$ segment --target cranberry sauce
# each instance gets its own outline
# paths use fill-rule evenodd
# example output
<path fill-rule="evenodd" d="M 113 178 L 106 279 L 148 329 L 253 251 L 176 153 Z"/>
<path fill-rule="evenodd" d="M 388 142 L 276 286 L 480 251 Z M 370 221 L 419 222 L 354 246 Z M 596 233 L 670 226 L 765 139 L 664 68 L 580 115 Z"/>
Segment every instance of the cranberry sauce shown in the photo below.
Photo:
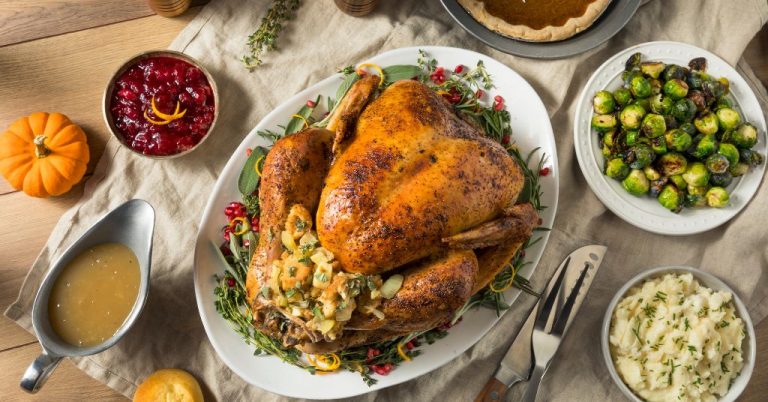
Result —
<path fill-rule="evenodd" d="M 118 77 L 111 97 L 110 110 L 113 120 L 121 135 L 124 143 L 137 152 L 147 155 L 158 156 L 171 155 L 186 151 L 198 144 L 207 133 L 213 121 L 215 108 L 212 88 L 205 75 L 200 69 L 185 61 L 169 57 L 156 56 L 141 60 L 127 70 Z M 156 112 L 152 105 L 153 97 Z M 156 111 L 165 116 L 159 116 Z"/>

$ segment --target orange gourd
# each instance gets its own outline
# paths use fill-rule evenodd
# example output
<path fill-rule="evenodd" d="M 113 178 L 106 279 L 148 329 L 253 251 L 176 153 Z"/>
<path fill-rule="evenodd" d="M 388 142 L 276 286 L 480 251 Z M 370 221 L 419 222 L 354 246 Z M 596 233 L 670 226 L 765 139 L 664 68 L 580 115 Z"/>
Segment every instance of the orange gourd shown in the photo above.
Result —
<path fill-rule="evenodd" d="M 19 119 L 0 135 L 0 172 L 13 187 L 35 197 L 57 196 L 67 192 L 83 178 L 89 159 L 89 149 L 86 136 L 82 129 L 73 123 L 64 114 L 38 112 Z"/>

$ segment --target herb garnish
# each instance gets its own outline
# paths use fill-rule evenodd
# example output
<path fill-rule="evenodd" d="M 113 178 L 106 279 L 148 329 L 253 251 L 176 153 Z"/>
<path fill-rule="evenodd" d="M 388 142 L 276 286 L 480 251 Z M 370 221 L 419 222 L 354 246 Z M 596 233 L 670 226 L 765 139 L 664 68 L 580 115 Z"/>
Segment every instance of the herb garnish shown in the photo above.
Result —
<path fill-rule="evenodd" d="M 257 30 L 248 37 L 249 54 L 243 56 L 242 61 L 250 71 L 263 63 L 261 57 L 266 51 L 278 49 L 276 42 L 287 21 L 293 18 L 294 12 L 300 7 L 300 0 L 273 0 L 272 5 L 262 19 L 260 25 Z"/>

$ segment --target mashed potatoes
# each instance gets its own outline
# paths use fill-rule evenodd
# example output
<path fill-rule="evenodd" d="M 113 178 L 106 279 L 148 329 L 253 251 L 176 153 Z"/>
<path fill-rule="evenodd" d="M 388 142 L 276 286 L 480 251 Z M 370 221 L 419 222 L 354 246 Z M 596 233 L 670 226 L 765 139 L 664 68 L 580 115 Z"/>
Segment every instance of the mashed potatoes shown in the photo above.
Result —
<path fill-rule="evenodd" d="M 731 302 L 732 296 L 729 292 L 718 292 L 702 286 L 689 274 L 667 274 L 630 289 L 614 310 L 610 330 L 610 348 L 615 367 L 625 383 L 638 395 L 648 401 L 716 401 L 728 391 L 731 382 L 742 369 L 742 342 L 745 336 L 744 322 L 736 314 Z"/>

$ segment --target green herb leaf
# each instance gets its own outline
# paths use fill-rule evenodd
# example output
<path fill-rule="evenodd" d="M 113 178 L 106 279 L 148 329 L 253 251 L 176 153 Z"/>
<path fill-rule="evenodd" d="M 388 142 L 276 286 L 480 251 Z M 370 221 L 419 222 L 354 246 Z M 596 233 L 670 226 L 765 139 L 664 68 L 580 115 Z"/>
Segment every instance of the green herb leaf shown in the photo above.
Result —
<path fill-rule="evenodd" d="M 307 121 L 315 108 L 305 105 L 295 114 L 303 117 L 303 119 L 298 117 L 292 117 L 288 124 L 286 126 L 284 131 L 284 135 L 286 136 L 302 130 L 304 128 L 305 118 Z M 320 99 L 319 94 L 314 103 L 314 105 L 318 105 Z"/>
<path fill-rule="evenodd" d="M 252 150 L 251 154 L 247 159 L 245 163 L 238 179 L 238 188 L 243 196 L 251 196 L 256 190 L 260 180 L 260 176 L 256 170 L 256 164 L 258 160 L 261 165 L 268 151 L 265 148 L 257 147 Z"/>
<path fill-rule="evenodd" d="M 413 65 L 392 65 L 394 66 L 389 66 L 382 69 L 384 76 L 384 85 L 388 85 L 396 81 L 401 80 L 407 80 L 411 79 L 415 77 L 419 77 L 423 74 L 423 70 L 419 66 Z"/>
<path fill-rule="evenodd" d="M 360 76 L 353 72 L 354 73 L 347 74 L 344 78 L 336 93 L 336 100 L 335 105 L 338 105 L 342 99 L 346 94 L 355 82 L 357 82 L 360 78 Z"/>

